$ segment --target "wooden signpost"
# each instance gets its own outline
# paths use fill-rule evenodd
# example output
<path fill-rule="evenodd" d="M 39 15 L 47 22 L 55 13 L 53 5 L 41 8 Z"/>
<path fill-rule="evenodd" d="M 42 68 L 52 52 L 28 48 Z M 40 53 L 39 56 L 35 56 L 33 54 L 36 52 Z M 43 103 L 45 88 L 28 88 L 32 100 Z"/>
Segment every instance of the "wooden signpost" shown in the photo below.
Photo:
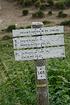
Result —
<path fill-rule="evenodd" d="M 48 105 L 48 91 L 47 74 L 45 68 L 45 59 L 52 58 L 56 58 L 65 57 L 64 39 L 64 27 L 62 26 L 46 27 L 44 27 L 42 22 L 33 22 L 32 24 L 32 28 L 26 29 L 13 30 L 13 42 L 14 50 L 15 60 L 18 61 L 24 61 L 35 60 L 36 68 L 36 75 L 37 79 L 36 77 L 37 89 L 37 99 L 38 105 Z"/>

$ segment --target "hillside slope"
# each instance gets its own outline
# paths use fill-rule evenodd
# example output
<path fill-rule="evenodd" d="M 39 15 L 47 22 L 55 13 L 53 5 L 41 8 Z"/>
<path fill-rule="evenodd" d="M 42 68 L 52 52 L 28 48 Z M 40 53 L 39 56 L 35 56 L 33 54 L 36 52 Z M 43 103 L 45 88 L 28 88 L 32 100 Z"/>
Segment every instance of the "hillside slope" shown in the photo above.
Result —
<path fill-rule="evenodd" d="M 22 8 L 19 6 L 18 6 L 16 2 L 10 2 L 7 0 L 0 0 L 0 29 L 1 29 L 11 24 L 18 24 L 16 25 L 21 26 L 31 24 L 32 21 L 40 21 L 47 20 L 51 21 L 51 25 L 54 25 L 60 23 L 61 21 L 70 19 L 70 9 L 64 10 L 64 12 L 68 14 L 68 17 L 66 18 L 58 18 L 56 17 L 58 13 L 58 11 L 53 11 L 53 15 L 52 16 L 48 16 L 47 14 L 48 10 L 45 11 L 45 15 L 46 14 L 44 18 L 40 19 L 39 18 L 37 19 L 32 19 L 32 17 L 31 17 L 33 12 L 37 10 L 33 7 L 27 8 L 29 9 L 29 13 L 28 16 L 22 16 Z"/>

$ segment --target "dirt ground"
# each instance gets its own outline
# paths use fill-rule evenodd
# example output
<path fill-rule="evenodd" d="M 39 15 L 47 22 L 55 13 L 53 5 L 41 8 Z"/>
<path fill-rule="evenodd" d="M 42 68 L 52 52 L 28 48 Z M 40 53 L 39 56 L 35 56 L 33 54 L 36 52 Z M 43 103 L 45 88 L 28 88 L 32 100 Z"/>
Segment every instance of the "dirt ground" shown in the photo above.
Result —
<path fill-rule="evenodd" d="M 45 12 L 46 15 L 45 18 L 41 19 L 32 19 L 32 17 L 31 17 L 33 12 L 37 9 L 34 9 L 34 7 L 29 8 L 29 12 L 28 16 L 22 16 L 22 8 L 19 6 L 18 6 L 16 2 L 12 2 L 14 3 L 7 1 L 9 0 L 0 0 L 0 29 L 6 28 L 7 26 L 13 24 L 17 24 L 17 26 L 24 26 L 25 24 L 25 26 L 30 24 L 34 21 L 41 21 L 46 20 L 51 21 L 51 25 L 55 25 L 60 23 L 61 21 L 70 19 L 70 9 L 64 10 L 64 12 L 68 14 L 68 17 L 66 18 L 61 18 L 61 19 L 56 17 L 58 13 L 58 11 L 53 11 L 53 15 L 52 16 L 48 16 L 47 13 L 47 9 Z M 69 28 L 68 29 L 69 31 Z"/>

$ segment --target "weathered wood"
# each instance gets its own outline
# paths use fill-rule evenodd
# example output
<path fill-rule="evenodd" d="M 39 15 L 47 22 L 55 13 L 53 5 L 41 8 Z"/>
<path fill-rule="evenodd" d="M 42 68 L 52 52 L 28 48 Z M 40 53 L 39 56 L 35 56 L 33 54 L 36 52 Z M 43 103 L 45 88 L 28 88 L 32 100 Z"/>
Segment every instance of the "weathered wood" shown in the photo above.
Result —
<path fill-rule="evenodd" d="M 13 39 L 14 49 L 28 48 L 32 48 L 37 47 L 35 48 L 40 47 L 53 46 L 65 45 L 64 44 L 64 35 L 62 34 L 58 34 L 60 35 L 53 35 L 43 36 L 31 37 L 33 36 L 29 37 L 25 37 L 15 38 Z"/>
<path fill-rule="evenodd" d="M 62 26 L 56 26 L 52 27 L 41 27 L 30 29 L 32 28 L 26 29 L 19 29 L 13 30 L 13 37 L 17 37 L 18 35 L 18 37 L 23 36 L 31 36 L 35 35 L 36 36 L 40 35 L 53 34 L 64 33 L 64 27 Z"/>
<path fill-rule="evenodd" d="M 65 57 L 65 50 L 64 46 L 59 46 L 61 47 L 54 47 L 44 48 L 36 49 L 22 50 L 15 50 L 14 52 L 15 56 L 15 60 L 18 61 L 32 60 L 44 59 L 49 58 L 56 58 Z"/>
<path fill-rule="evenodd" d="M 37 87 L 37 105 L 48 105 L 48 84 L 47 81 L 48 83 L 47 78 L 45 79 L 40 79 L 40 81 L 37 77 L 36 79 Z M 37 76 L 37 68 L 40 67 L 45 66 L 45 60 L 43 59 L 39 60 L 37 60 L 35 61 L 36 65 L 36 78 Z M 33 23 L 32 26 L 32 28 L 38 28 L 43 27 L 43 23 Z"/>

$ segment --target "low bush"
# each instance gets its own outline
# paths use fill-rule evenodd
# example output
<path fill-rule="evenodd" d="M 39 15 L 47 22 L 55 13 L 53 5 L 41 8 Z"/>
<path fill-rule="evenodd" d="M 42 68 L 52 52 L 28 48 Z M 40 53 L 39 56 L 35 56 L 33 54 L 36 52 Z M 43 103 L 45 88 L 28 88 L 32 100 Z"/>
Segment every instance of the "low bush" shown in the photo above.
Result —
<path fill-rule="evenodd" d="M 54 5 L 56 9 L 64 9 L 65 7 L 64 2 L 56 2 L 58 3 L 54 3 L 56 4 Z"/>
<path fill-rule="evenodd" d="M 8 35 L 4 35 L 6 36 L 3 36 L 2 40 L 7 40 L 12 38 Z"/>
<path fill-rule="evenodd" d="M 31 17 L 36 18 L 41 18 L 45 16 L 43 11 L 39 10 L 31 15 L 33 16 Z"/>
<path fill-rule="evenodd" d="M 67 17 L 67 14 L 63 13 L 63 11 L 59 11 L 58 16 L 59 17 L 63 18 Z"/>
<path fill-rule="evenodd" d="M 12 32 L 13 29 L 16 29 L 16 25 L 11 25 L 7 27 L 6 32 Z"/>
<path fill-rule="evenodd" d="M 70 0 L 65 0 L 64 3 L 66 7 L 70 7 Z"/>
<path fill-rule="evenodd" d="M 38 0 L 34 3 L 35 7 L 40 8 L 41 3 L 40 0 Z"/>
<path fill-rule="evenodd" d="M 52 0 L 47 0 L 47 4 L 48 2 L 49 6 L 53 6 L 54 5 L 54 1 Z"/>
<path fill-rule="evenodd" d="M 33 4 L 32 0 L 24 0 L 23 3 L 23 7 L 27 7 L 32 5 Z"/>
<path fill-rule="evenodd" d="M 41 2 L 42 3 L 46 3 L 46 0 L 40 0 Z"/>
<path fill-rule="evenodd" d="M 25 8 L 22 12 L 23 17 L 24 16 L 28 15 L 29 11 L 26 9 Z"/>
<path fill-rule="evenodd" d="M 40 6 L 40 10 L 45 10 L 47 8 L 45 3 L 42 3 Z"/>
<path fill-rule="evenodd" d="M 62 22 L 61 21 L 60 25 L 69 26 L 70 26 L 70 20 L 66 20 Z"/>
<path fill-rule="evenodd" d="M 48 13 L 48 15 L 52 15 L 52 12 L 51 9 Z"/>
<path fill-rule="evenodd" d="M 44 25 L 49 24 L 52 22 L 45 20 L 43 22 Z"/>

